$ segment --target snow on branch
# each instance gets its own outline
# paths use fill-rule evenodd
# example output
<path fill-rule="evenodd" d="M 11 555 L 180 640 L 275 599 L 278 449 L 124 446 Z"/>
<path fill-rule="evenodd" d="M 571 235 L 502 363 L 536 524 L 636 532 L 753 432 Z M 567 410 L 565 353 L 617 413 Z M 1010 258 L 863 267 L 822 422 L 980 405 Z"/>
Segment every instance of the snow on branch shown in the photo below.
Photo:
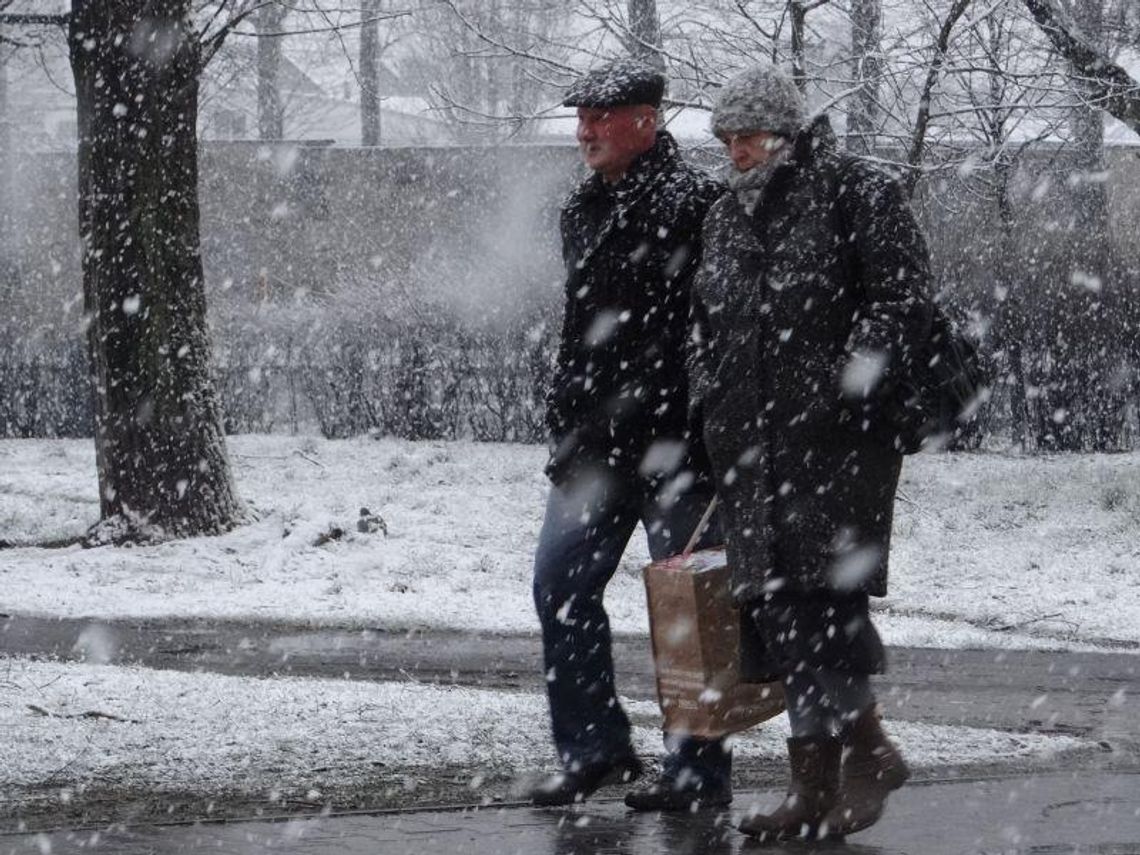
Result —
<path fill-rule="evenodd" d="M 934 53 L 921 94 L 910 153 L 907 161 L 911 169 L 906 178 L 906 186 L 909 194 L 913 195 L 920 173 L 917 167 L 922 163 L 925 146 L 926 136 L 930 121 L 932 96 L 948 52 L 951 34 L 955 25 L 965 12 L 972 0 L 955 0 L 942 24 L 934 46 Z"/>
<path fill-rule="evenodd" d="M 1061 55 L 1071 63 L 1076 70 L 1087 78 L 1086 84 L 1094 96 L 1096 104 L 1140 135 L 1140 83 L 1130 76 L 1127 71 L 1097 50 L 1069 16 L 1051 0 L 1023 0 L 1024 5 Z"/>
<path fill-rule="evenodd" d="M 0 24 L 23 26 L 46 25 L 66 25 L 68 21 L 68 14 L 48 14 L 0 13 Z"/>

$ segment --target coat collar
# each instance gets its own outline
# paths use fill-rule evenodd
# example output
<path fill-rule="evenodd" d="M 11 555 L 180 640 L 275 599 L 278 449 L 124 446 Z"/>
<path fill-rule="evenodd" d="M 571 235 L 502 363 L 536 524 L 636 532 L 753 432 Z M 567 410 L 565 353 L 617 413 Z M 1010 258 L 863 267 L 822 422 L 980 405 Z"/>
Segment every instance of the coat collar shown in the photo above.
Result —
<path fill-rule="evenodd" d="M 758 213 L 785 193 L 797 176 L 815 166 L 818 162 L 834 155 L 838 148 L 838 142 L 827 115 L 821 114 L 812 120 L 800 130 L 792 140 L 792 155 L 778 167 L 765 187 L 755 210 Z"/>
<path fill-rule="evenodd" d="M 614 185 L 607 184 L 599 173 L 594 173 L 584 184 L 582 190 L 584 196 L 614 196 L 620 202 L 638 193 L 650 181 L 659 175 L 662 170 L 679 158 L 679 151 L 676 141 L 668 131 L 658 131 L 654 146 L 637 157 L 623 176 Z"/>
<path fill-rule="evenodd" d="M 838 149 L 838 142 L 827 115 L 821 114 L 812 120 L 799 131 L 792 141 L 793 153 L 788 165 L 810 165 L 822 156 L 833 154 Z"/>

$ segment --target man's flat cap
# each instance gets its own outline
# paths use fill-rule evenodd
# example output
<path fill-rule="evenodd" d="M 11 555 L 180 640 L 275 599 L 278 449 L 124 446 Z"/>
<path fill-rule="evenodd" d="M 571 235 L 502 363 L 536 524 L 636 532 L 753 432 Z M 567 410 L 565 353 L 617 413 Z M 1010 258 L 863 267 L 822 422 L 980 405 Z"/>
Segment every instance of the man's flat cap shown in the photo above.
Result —
<path fill-rule="evenodd" d="M 595 108 L 640 105 L 660 106 L 665 87 L 665 77 L 657 70 L 641 61 L 627 58 L 614 61 L 586 73 L 568 89 L 563 100 L 563 106 Z"/>

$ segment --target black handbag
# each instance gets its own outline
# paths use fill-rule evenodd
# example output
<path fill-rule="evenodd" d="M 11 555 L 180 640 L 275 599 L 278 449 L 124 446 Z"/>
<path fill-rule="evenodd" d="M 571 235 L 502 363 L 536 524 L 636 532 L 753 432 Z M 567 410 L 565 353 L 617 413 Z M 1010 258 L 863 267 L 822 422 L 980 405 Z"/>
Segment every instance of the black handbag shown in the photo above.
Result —
<path fill-rule="evenodd" d="M 937 303 L 934 307 L 931 333 L 908 374 L 900 379 L 893 395 L 884 403 L 883 424 L 889 433 L 889 442 L 903 454 L 945 448 L 963 433 L 976 416 L 980 406 L 988 400 L 993 380 L 993 365 L 983 354 L 978 342 L 962 330 Z"/>
<path fill-rule="evenodd" d="M 989 399 L 995 373 L 992 361 L 985 356 L 977 339 L 957 325 L 936 301 L 932 306 L 932 322 L 930 334 L 906 374 L 898 379 L 896 387 L 880 402 L 874 424 L 890 445 L 904 455 L 945 448 L 958 438 L 975 418 L 981 405 Z M 845 209 L 850 200 L 836 191 L 837 203 L 834 208 L 839 234 L 849 234 L 852 215 Z M 855 278 L 858 265 L 852 257 L 849 244 L 844 242 L 845 263 Z M 843 162 L 854 160 L 849 155 Z"/>

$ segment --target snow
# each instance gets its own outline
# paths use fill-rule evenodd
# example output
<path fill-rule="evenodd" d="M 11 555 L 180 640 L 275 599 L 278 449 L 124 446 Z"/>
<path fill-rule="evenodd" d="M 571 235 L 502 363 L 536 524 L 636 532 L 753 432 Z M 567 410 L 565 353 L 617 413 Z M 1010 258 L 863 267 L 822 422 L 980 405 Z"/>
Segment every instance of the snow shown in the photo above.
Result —
<path fill-rule="evenodd" d="M 406 773 L 448 766 L 473 770 L 472 787 L 477 789 L 482 771 L 515 774 L 553 760 L 544 695 L 412 684 L 293 678 L 256 679 L 96 665 L 0 658 L 0 728 L 6 743 L 4 771 L 0 776 L 0 794 L 15 788 L 57 790 L 65 798 L 84 783 L 113 781 L 118 789 L 153 792 L 264 793 L 267 803 L 295 794 L 319 802 L 323 786 L 346 787 L 385 780 L 397 784 Z M 977 728 L 891 722 L 889 727 L 915 766 L 1001 762 L 1058 756 L 1072 751 L 1092 750 L 1092 743 L 1067 736 L 1003 732 Z M 736 757 L 782 760 L 789 731 L 785 715 L 735 738 Z M 626 700 L 637 750 L 652 757 L 661 754 L 660 714 L 655 702 Z"/>
<path fill-rule="evenodd" d="M 288 436 L 240 436 L 228 441 L 238 487 L 259 519 L 231 534 L 129 549 L 21 548 L 0 550 L 0 612 L 99 618 L 209 617 L 390 629 L 422 627 L 537 633 L 531 594 L 531 564 L 547 486 L 541 471 L 545 450 L 530 446 L 361 439 L 337 441 Z M 895 517 L 890 596 L 877 606 L 881 631 L 889 645 L 1077 649 L 1097 644 L 1140 645 L 1140 454 L 1034 457 L 989 453 L 965 455 L 921 455 L 907 459 Z M 93 444 L 89 441 L 0 440 L 0 540 L 25 544 L 77 537 L 98 517 Z M 618 634 L 646 634 L 647 622 L 640 568 L 649 560 L 639 533 L 607 592 L 607 606 Z M 382 517 L 390 534 L 358 532 L 355 525 L 362 507 Z M 344 536 L 313 545 L 334 527 Z"/>

